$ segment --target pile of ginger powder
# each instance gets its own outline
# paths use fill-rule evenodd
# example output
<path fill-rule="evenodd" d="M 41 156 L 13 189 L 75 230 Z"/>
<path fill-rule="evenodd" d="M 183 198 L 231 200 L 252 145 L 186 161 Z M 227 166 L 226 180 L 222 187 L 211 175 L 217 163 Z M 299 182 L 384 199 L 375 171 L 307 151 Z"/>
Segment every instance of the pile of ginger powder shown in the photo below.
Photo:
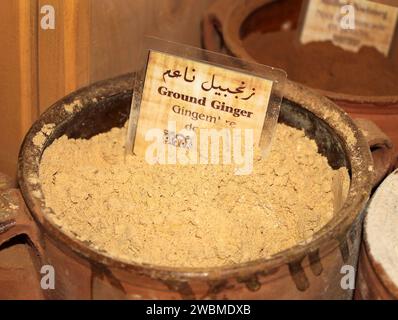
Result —
<path fill-rule="evenodd" d="M 63 136 L 52 143 L 44 152 L 40 167 L 40 181 L 46 204 L 54 213 L 47 217 L 65 232 L 116 259 L 134 263 L 145 263 L 159 266 L 201 268 L 230 265 L 268 257 L 299 243 L 305 243 L 333 217 L 336 199 L 333 186 L 338 175 L 342 185 L 348 185 L 349 177 L 346 168 L 332 170 L 325 157 L 318 153 L 316 143 L 305 136 L 304 132 L 282 124 L 278 124 L 271 150 L 267 158 L 255 156 L 252 175 L 235 175 L 233 165 L 149 165 L 144 159 L 131 155 L 125 155 L 124 146 L 126 134 L 126 128 L 114 128 L 109 132 L 95 136 L 88 140 L 80 139 L 76 140 Z"/>

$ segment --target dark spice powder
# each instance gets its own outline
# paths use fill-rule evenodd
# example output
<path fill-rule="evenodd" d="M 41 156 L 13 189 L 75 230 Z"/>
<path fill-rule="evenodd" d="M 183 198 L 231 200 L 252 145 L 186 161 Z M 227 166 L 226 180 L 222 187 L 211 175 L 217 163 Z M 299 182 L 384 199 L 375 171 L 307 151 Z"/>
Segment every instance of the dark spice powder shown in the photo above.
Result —
<path fill-rule="evenodd" d="M 255 60 L 264 64 L 284 69 L 288 74 L 289 78 L 314 88 L 341 93 L 366 96 L 383 96 L 398 95 L 398 55 L 387 58 L 372 47 L 362 47 L 358 53 L 350 52 L 335 46 L 330 42 L 316 42 L 301 46 L 298 42 L 296 31 L 281 31 L 269 33 L 252 33 L 243 40 L 244 47 Z"/>

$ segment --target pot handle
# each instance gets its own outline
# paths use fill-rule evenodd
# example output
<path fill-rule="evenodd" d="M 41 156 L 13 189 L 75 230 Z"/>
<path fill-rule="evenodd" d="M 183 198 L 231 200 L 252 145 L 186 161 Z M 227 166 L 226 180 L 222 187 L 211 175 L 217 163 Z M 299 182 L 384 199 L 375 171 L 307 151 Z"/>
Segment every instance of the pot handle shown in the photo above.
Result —
<path fill-rule="evenodd" d="M 205 49 L 216 52 L 224 52 L 225 47 L 224 43 L 223 34 L 223 28 L 230 9 L 231 9 L 233 1 L 229 0 L 217 0 L 208 8 L 203 18 L 202 23 L 202 45 Z"/>
<path fill-rule="evenodd" d="M 40 233 L 38 228 L 25 205 L 24 201 L 20 192 L 13 184 L 10 178 L 1 173 L 0 174 L 0 246 L 6 242 L 19 235 L 26 235 L 36 250 L 39 256 L 39 258 L 43 256 Z"/>
<path fill-rule="evenodd" d="M 361 119 L 357 118 L 354 121 L 359 128 L 360 128 L 366 139 L 370 148 L 372 154 L 374 165 L 374 170 L 373 187 L 376 187 L 392 170 L 394 163 L 394 146 L 390 138 L 373 122 L 367 119 Z"/>

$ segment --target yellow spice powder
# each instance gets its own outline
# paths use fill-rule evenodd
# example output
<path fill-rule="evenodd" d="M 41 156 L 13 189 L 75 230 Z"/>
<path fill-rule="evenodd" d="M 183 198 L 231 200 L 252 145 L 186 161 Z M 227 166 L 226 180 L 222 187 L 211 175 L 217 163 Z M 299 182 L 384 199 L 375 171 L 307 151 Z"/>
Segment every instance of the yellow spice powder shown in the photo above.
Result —
<path fill-rule="evenodd" d="M 236 176 L 231 165 L 150 165 L 140 158 L 130 155 L 125 158 L 124 147 L 126 128 L 116 128 L 107 133 L 98 135 L 88 140 L 74 140 L 63 136 L 46 149 L 41 161 L 40 178 L 46 204 L 55 214 L 48 217 L 70 235 L 115 258 L 131 262 L 174 267 L 209 267 L 229 265 L 271 256 L 294 245 L 307 241 L 333 217 L 336 197 L 332 191 L 335 176 L 343 177 L 344 186 L 349 180 L 346 168 L 334 170 L 329 166 L 327 159 L 318 153 L 316 143 L 305 136 L 303 131 L 279 124 L 268 158 L 255 157 L 254 161 L 253 174 Z"/>

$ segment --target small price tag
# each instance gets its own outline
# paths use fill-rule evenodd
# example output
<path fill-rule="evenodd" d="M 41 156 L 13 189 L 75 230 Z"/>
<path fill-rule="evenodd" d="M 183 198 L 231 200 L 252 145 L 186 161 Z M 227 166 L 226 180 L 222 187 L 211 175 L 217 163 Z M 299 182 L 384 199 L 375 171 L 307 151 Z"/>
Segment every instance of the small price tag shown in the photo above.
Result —
<path fill-rule="evenodd" d="M 396 31 L 398 12 L 398 8 L 384 4 L 372 1 L 356 0 L 306 0 L 304 4 L 302 12 L 301 22 L 300 42 L 303 44 L 316 41 L 330 41 L 335 45 L 349 51 L 358 52 L 361 47 L 366 46 L 374 47 L 387 57 L 389 54 L 391 45 L 394 39 L 394 35 Z"/>
<path fill-rule="evenodd" d="M 283 71 L 260 65 L 248 63 L 241 60 L 182 45 L 149 38 L 144 50 L 145 66 L 136 79 L 129 126 L 127 147 L 139 156 L 145 156 L 148 149 L 153 143 L 154 134 L 159 133 L 163 144 L 171 147 L 189 150 L 197 147 L 194 136 L 199 136 L 202 129 L 252 129 L 253 139 L 252 145 L 259 145 L 265 150 L 270 142 L 273 129 L 277 121 L 282 95 L 282 88 L 286 75 Z"/>

